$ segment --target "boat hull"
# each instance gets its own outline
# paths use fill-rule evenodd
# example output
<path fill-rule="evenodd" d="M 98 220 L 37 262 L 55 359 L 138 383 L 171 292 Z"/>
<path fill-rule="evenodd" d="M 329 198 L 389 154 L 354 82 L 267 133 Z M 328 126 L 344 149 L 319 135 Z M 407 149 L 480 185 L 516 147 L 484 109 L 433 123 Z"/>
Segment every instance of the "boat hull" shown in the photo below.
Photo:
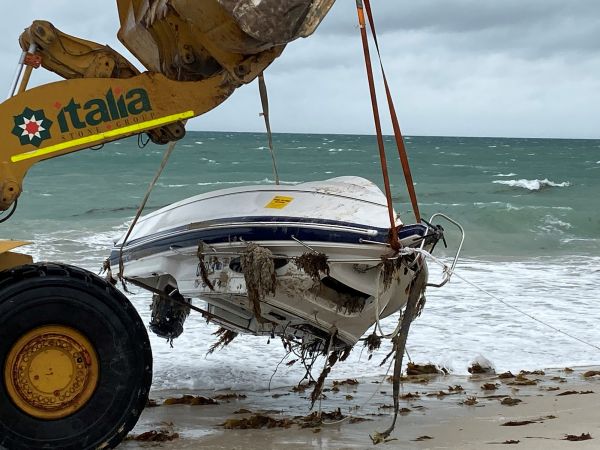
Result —
<path fill-rule="evenodd" d="M 135 229 L 131 240 L 123 248 L 122 259 L 127 277 L 136 279 L 154 288 L 162 290 L 176 289 L 184 298 L 204 300 L 213 321 L 232 331 L 260 335 L 279 335 L 296 339 L 327 342 L 327 337 L 336 334 L 336 347 L 353 346 L 376 321 L 402 309 L 408 298 L 416 272 L 428 269 L 421 257 L 413 255 L 398 258 L 386 242 L 389 234 L 389 218 L 383 195 L 364 179 L 343 176 L 342 181 L 293 187 L 265 186 L 224 190 L 187 200 L 151 214 Z M 260 318 L 248 295 L 246 271 L 241 261 L 251 243 L 269 251 L 274 264 L 275 290 L 260 299 Z M 432 249 L 435 243 L 426 224 L 403 226 L 399 223 L 398 228 L 402 246 Z M 321 255 L 327 259 L 326 270 L 311 274 L 299 262 L 304 255 Z M 224 215 L 232 209 L 223 203 L 224 199 L 238 205 L 236 211 L 245 215 L 230 217 Z M 294 199 L 280 208 L 268 208 L 274 198 Z M 121 243 L 117 243 L 111 255 L 112 265 L 119 265 Z M 354 192 L 344 193 L 342 187 L 349 177 Z"/>

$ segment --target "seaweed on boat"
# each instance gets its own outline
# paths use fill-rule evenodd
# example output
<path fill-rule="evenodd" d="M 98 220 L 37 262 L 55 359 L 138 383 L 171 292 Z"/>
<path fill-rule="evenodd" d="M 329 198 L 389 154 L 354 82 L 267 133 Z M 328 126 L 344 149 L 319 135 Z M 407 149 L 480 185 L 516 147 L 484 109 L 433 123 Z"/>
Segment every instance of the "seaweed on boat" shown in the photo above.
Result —
<path fill-rule="evenodd" d="M 315 281 L 319 281 L 322 273 L 328 276 L 330 273 L 330 269 L 328 263 L 328 258 L 326 254 L 318 252 L 307 252 L 298 257 L 294 258 L 295 265 L 306 273 Z"/>
<path fill-rule="evenodd" d="M 364 340 L 364 346 L 367 347 L 368 359 L 369 361 L 372 357 L 374 352 L 381 347 L 382 339 L 376 332 L 377 327 L 375 325 L 375 328 L 371 334 Z"/>
<path fill-rule="evenodd" d="M 231 343 L 239 334 L 235 332 L 222 327 L 220 327 L 216 332 L 212 333 L 214 335 L 219 337 L 216 342 L 212 344 L 207 352 L 207 355 L 213 353 L 220 348 L 223 348 Z"/>
<path fill-rule="evenodd" d="M 389 437 L 392 431 L 394 430 L 399 413 L 400 383 L 402 362 L 406 346 L 406 342 L 411 324 L 415 317 L 415 313 L 418 302 L 422 296 L 426 286 L 427 278 L 427 274 L 425 270 L 421 269 L 415 275 L 409 287 L 409 294 L 406 306 L 404 311 L 400 318 L 400 328 L 398 334 L 392 339 L 393 345 L 392 351 L 386 358 L 386 359 L 393 355 L 394 366 L 393 371 L 393 386 L 394 416 L 391 424 L 384 432 L 375 432 L 371 438 L 374 444 L 385 442 Z"/>
<path fill-rule="evenodd" d="M 323 386 L 326 378 L 329 374 L 333 366 L 340 360 L 342 355 L 342 351 L 333 351 L 327 356 L 327 361 L 321 373 L 316 382 L 316 384 L 310 397 L 311 401 L 311 409 L 319 398 L 320 399 L 323 390 Z M 331 342 L 335 338 L 335 334 L 331 338 Z"/>
<path fill-rule="evenodd" d="M 382 278 L 384 289 L 385 291 L 389 288 L 394 277 L 395 271 L 401 267 L 402 263 L 402 258 L 399 257 L 394 259 L 384 256 L 382 258 Z"/>
<path fill-rule="evenodd" d="M 255 318 L 261 324 L 269 321 L 262 317 L 260 301 L 270 294 L 275 294 L 276 288 L 276 275 L 272 252 L 268 249 L 260 246 L 254 243 L 250 243 L 247 247 L 246 251 L 241 255 L 240 260 L 246 284 L 248 299 L 252 305 Z"/>
<path fill-rule="evenodd" d="M 346 299 L 346 300 L 342 305 L 340 309 L 344 308 L 346 314 L 351 314 L 360 312 L 364 309 L 365 303 L 362 298 L 351 297 Z"/>
<path fill-rule="evenodd" d="M 198 261 L 199 259 L 197 270 L 197 275 L 200 275 L 204 283 L 208 286 L 211 291 L 214 291 L 214 287 L 212 283 L 208 277 L 208 270 L 207 270 L 204 258 L 205 249 L 206 245 L 203 241 L 199 241 L 197 252 Z"/>

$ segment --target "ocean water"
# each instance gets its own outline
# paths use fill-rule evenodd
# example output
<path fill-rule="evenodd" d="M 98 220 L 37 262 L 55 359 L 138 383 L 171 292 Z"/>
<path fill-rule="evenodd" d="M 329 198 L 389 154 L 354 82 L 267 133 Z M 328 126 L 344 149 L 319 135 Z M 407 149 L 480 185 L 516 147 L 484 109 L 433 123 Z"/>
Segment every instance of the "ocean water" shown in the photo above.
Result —
<path fill-rule="evenodd" d="M 537 318 L 593 344 L 600 345 L 600 205 L 600 140 L 566 140 L 436 137 L 406 137 L 406 143 L 423 217 L 442 211 L 460 222 L 466 230 L 466 242 L 457 273 L 512 305 Z M 4 226 L 4 237 L 34 241 L 29 250 L 37 260 L 58 261 L 78 265 L 97 272 L 115 240 L 125 231 L 166 149 L 151 144 L 140 150 L 135 138 L 37 164 L 28 174 L 17 212 Z M 600 351 L 555 332 L 491 298 L 456 277 L 443 289 L 429 289 L 425 311 L 413 326 L 407 347 L 413 360 L 441 364 L 463 374 L 472 360 L 483 355 L 501 371 L 600 363 Z M 215 328 L 191 313 L 184 335 L 171 348 L 165 341 L 152 337 L 155 360 L 154 388 L 265 388 L 284 352 L 277 341 L 243 336 L 221 352 L 205 357 Z M 195 194 L 230 186 L 273 183 L 271 164 L 264 134 L 191 132 L 178 145 L 148 204 L 146 212 Z M 280 177 L 287 184 L 347 175 L 360 175 L 381 185 L 380 169 L 374 136 L 276 134 L 275 141 Z M 395 205 L 405 224 L 414 221 L 392 138 L 386 137 Z M 334 369 L 333 376 L 358 376 L 384 373 L 378 364 L 387 351 L 386 345 L 369 361 L 358 345 L 350 359 Z M 273 378 L 273 385 L 293 384 L 303 376 L 301 368 L 283 366 Z M 130 296 L 146 323 L 149 319 L 149 294 L 137 292 Z M 446 226 L 449 248 L 436 253 L 447 261 L 457 244 L 457 232 Z M 432 264 L 432 279 L 440 276 L 439 269 Z M 398 318 L 392 317 L 384 325 L 391 329 Z"/>

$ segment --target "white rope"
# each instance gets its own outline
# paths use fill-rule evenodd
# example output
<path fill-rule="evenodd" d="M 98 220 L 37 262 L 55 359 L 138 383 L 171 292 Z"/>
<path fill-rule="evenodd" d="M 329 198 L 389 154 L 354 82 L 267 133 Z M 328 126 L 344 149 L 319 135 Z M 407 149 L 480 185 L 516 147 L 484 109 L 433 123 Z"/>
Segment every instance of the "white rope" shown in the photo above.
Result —
<path fill-rule="evenodd" d="M 164 154 L 163 158 L 157 171 L 149 186 L 143 199 L 139 206 L 135 216 L 129 227 L 119 250 L 119 271 L 118 276 L 122 281 L 124 278 L 124 269 L 123 254 L 124 248 L 127 243 L 129 238 L 143 211 L 149 198 L 169 159 L 176 145 L 176 141 L 168 143 L 168 147 Z"/>
<path fill-rule="evenodd" d="M 600 346 L 595 345 L 569 333 L 541 320 L 513 305 L 505 301 L 462 276 L 453 271 L 442 261 L 435 257 L 425 250 L 421 249 L 415 249 L 411 248 L 405 250 L 409 252 L 421 254 L 443 267 L 444 272 L 449 279 L 453 275 L 483 293 L 507 307 L 512 309 L 536 322 L 537 322 L 563 335 L 595 349 L 600 350 Z"/>

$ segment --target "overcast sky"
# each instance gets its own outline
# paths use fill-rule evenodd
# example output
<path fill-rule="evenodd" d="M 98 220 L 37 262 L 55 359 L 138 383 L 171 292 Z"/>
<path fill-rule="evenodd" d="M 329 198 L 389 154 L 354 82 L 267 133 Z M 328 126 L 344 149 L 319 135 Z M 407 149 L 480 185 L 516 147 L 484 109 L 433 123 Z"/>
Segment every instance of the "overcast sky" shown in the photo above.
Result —
<path fill-rule="evenodd" d="M 600 0 L 372 0 L 387 73 L 393 91 L 401 125 L 406 135 L 600 138 Z M 277 132 L 373 134 L 373 126 L 359 34 L 356 24 L 355 0 L 339 0 L 314 36 L 292 43 L 266 73 L 271 105 L 272 127 Z M 20 32 L 35 19 L 48 19 L 65 32 L 106 44 L 129 56 L 117 39 L 118 21 L 116 1 L 30 0 L 4 9 L 0 55 L 4 63 L 0 72 L 0 82 L 8 89 L 20 51 L 17 41 Z M 190 128 L 196 130 L 263 131 L 257 84 L 253 83 L 240 89 L 226 102 L 215 110 L 191 122 Z M 33 77 L 36 85 L 54 78 L 38 70 Z M 390 132 L 389 123 L 384 123 L 385 131 Z"/>

